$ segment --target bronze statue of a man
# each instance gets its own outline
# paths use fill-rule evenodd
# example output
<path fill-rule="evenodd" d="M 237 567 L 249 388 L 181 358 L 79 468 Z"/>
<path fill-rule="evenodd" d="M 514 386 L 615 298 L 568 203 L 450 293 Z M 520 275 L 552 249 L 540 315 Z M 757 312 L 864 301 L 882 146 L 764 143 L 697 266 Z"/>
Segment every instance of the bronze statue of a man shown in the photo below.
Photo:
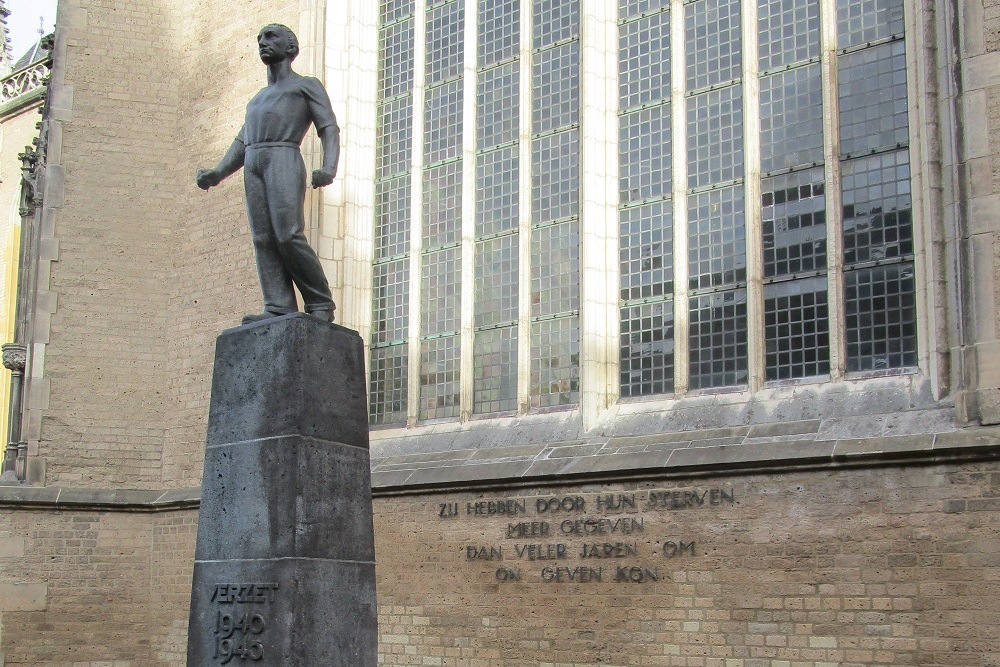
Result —
<path fill-rule="evenodd" d="M 339 128 L 327 93 L 319 80 L 292 72 L 291 64 L 299 51 L 297 38 L 287 26 L 272 24 L 262 28 L 257 38 L 260 58 L 267 67 L 267 86 L 258 92 L 247 106 L 244 126 L 220 162 L 215 168 L 198 170 L 196 178 L 198 187 L 207 190 L 244 167 L 246 202 L 264 303 L 263 313 L 244 316 L 243 324 L 259 321 L 298 311 L 293 283 L 302 295 L 305 312 L 333 322 L 335 307 L 326 277 L 317 255 L 309 245 L 304 234 L 305 167 L 299 147 L 310 125 L 315 126 L 323 147 L 323 166 L 312 173 L 312 186 L 317 189 L 331 184 L 336 174 L 339 155 Z"/>

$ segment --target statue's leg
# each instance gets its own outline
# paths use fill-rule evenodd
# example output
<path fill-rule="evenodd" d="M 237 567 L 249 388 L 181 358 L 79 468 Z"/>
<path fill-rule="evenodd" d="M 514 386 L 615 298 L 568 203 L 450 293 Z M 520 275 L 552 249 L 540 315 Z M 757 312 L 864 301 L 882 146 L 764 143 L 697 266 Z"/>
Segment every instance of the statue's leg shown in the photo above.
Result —
<path fill-rule="evenodd" d="M 285 267 L 273 229 L 267 191 L 261 167 L 268 162 L 268 157 L 263 150 L 251 150 L 246 153 L 244 175 L 247 208 L 265 311 L 273 313 L 289 313 L 298 311 L 291 278 Z"/>
<path fill-rule="evenodd" d="M 306 171 L 300 152 L 291 148 L 271 148 L 265 178 L 268 185 L 267 196 L 268 206 L 278 249 L 287 270 L 303 298 L 306 312 L 325 310 L 333 311 L 334 306 L 327 278 L 317 255 L 309 245 L 305 236 L 304 202 L 306 183 Z"/>

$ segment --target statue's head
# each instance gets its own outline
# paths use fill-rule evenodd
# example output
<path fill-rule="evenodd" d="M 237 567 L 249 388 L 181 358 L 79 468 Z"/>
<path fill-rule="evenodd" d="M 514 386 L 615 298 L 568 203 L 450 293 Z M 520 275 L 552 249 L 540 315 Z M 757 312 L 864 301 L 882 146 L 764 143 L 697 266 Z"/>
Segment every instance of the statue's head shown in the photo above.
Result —
<path fill-rule="evenodd" d="M 279 62 L 284 60 L 293 61 L 299 53 L 299 44 L 296 36 L 290 28 L 281 24 L 270 24 L 263 27 L 260 31 L 257 38 L 260 56 L 262 61 L 267 64 Z"/>

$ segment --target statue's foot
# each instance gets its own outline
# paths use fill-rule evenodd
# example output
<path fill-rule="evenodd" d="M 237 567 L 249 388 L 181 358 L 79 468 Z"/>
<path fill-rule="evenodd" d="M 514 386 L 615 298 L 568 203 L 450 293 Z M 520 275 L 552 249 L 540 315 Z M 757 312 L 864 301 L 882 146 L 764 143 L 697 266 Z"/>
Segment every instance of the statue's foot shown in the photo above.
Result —
<path fill-rule="evenodd" d="M 247 314 L 242 319 L 242 324 L 244 325 L 271 319 L 282 315 L 284 314 L 266 310 L 262 312 L 257 314 Z"/>
<path fill-rule="evenodd" d="M 335 306 L 331 305 L 332 306 L 312 309 L 307 310 L 307 314 L 311 315 L 327 322 L 333 322 L 335 318 L 334 316 Z"/>

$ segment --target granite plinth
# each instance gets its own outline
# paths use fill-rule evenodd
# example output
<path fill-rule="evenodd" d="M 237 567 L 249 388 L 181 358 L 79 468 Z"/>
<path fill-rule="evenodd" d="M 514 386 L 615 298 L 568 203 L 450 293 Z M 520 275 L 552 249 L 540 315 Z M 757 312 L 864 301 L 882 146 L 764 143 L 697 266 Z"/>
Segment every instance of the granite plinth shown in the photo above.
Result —
<path fill-rule="evenodd" d="M 192 592 L 187 665 L 193 667 L 233 664 L 293 667 L 333 666 L 376 667 L 377 637 L 374 567 L 374 550 L 363 342 L 354 331 L 302 314 L 294 314 L 224 331 L 217 342 Z"/>

